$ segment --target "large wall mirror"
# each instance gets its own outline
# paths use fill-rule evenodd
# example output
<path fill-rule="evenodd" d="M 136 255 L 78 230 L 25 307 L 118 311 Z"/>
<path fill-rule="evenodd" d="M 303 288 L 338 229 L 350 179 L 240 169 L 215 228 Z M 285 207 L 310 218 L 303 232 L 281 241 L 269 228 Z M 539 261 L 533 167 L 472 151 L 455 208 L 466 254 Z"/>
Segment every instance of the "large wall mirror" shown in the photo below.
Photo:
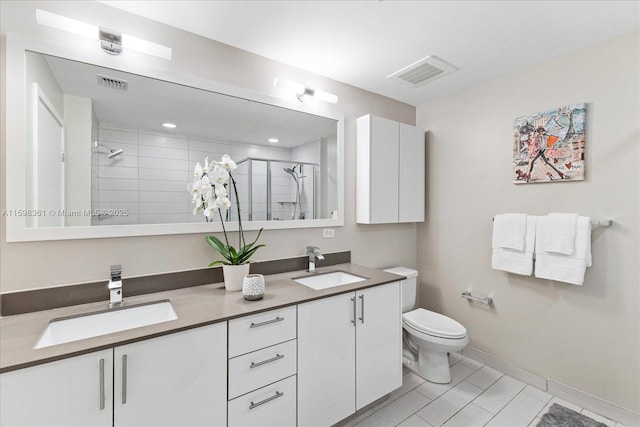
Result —
<path fill-rule="evenodd" d="M 45 240 L 219 231 L 219 224 L 207 223 L 202 215 L 194 215 L 192 200 L 187 188 L 194 178 L 194 165 L 208 160 L 219 160 L 226 153 L 239 165 L 234 172 L 243 223 L 246 229 L 338 226 L 343 224 L 343 119 L 340 114 L 311 112 L 267 97 L 217 92 L 174 79 L 151 76 L 68 57 L 56 52 L 46 52 L 9 39 L 8 80 L 12 87 L 16 78 L 23 90 L 12 89 L 8 103 L 21 111 L 17 122 L 8 117 L 7 148 L 7 241 Z M 238 220 L 236 210 L 231 210 L 227 219 L 230 226 Z M 20 56 L 24 59 L 19 64 L 11 62 Z M 24 94 L 23 99 L 15 99 L 17 94 Z"/>

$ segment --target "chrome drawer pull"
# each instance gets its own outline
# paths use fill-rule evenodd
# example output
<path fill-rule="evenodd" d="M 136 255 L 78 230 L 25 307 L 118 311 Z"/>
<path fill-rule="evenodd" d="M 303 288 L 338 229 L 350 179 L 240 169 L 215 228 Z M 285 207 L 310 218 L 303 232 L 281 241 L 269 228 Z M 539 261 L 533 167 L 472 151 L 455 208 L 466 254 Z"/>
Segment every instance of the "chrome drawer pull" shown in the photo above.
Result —
<path fill-rule="evenodd" d="M 105 371 L 104 367 L 105 361 L 104 359 L 100 359 L 99 364 L 100 377 L 99 380 L 100 386 L 99 384 L 100 390 L 99 389 L 100 402 L 100 410 L 104 410 L 105 408 Z"/>
<path fill-rule="evenodd" d="M 283 394 L 285 393 L 276 391 L 275 395 L 256 403 L 251 402 L 250 406 L 249 407 L 250 410 L 255 408 L 261 405 L 281 397 L 285 395 Z"/>
<path fill-rule="evenodd" d="M 250 328 L 254 328 L 282 321 L 285 319 L 282 317 L 277 317 L 274 319 L 258 323 L 253 323 L 253 321 L 250 325 Z"/>
<path fill-rule="evenodd" d="M 359 319 L 363 325 L 365 321 L 364 308 L 364 294 L 362 294 L 358 296 L 361 300 L 361 317 L 359 317 Z"/>
<path fill-rule="evenodd" d="M 260 362 L 254 363 L 256 362 L 251 362 L 250 367 L 250 369 L 278 360 L 282 359 L 285 357 L 284 355 L 276 354 L 276 356 L 266 360 Z"/>

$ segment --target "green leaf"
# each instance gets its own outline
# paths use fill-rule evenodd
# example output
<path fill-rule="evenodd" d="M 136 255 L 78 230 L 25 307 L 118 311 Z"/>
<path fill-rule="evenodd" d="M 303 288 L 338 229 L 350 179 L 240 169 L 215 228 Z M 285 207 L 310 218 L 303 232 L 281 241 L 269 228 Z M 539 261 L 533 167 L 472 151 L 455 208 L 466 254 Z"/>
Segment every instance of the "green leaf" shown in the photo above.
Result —
<path fill-rule="evenodd" d="M 240 263 L 244 263 L 248 261 L 255 252 L 261 247 L 267 246 L 263 244 L 260 245 L 256 246 L 249 250 L 245 251 L 242 255 L 240 262 Z"/>
<path fill-rule="evenodd" d="M 225 244 L 216 237 L 211 235 L 206 237 L 206 241 L 210 246 L 221 254 L 226 260 L 231 261 L 231 256 L 228 249 Z"/>

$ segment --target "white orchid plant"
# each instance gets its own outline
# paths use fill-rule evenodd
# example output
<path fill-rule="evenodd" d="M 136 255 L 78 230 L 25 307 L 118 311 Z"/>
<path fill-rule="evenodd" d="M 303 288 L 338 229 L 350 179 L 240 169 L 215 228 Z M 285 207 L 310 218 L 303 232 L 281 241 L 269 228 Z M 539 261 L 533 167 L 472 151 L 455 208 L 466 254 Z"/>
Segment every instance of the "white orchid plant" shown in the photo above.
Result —
<path fill-rule="evenodd" d="M 212 262 L 208 266 L 214 266 L 222 264 L 229 265 L 235 265 L 246 264 L 252 256 L 263 244 L 255 245 L 264 229 L 260 229 L 255 240 L 247 245 L 242 227 L 241 212 L 236 183 L 231 172 L 237 169 L 237 164 L 225 153 L 220 162 L 210 161 L 206 158 L 203 166 L 197 162 L 194 171 L 194 181 L 187 187 L 192 195 L 192 203 L 196 204 L 192 214 L 197 215 L 203 214 L 207 222 L 213 221 L 217 215 L 220 219 L 224 235 L 224 242 L 212 235 L 206 237 L 206 243 L 221 254 L 225 261 L 220 260 Z M 224 222 L 226 215 L 232 204 L 230 200 L 228 190 L 230 184 L 233 188 L 236 202 L 238 221 L 238 249 L 230 245 Z"/>

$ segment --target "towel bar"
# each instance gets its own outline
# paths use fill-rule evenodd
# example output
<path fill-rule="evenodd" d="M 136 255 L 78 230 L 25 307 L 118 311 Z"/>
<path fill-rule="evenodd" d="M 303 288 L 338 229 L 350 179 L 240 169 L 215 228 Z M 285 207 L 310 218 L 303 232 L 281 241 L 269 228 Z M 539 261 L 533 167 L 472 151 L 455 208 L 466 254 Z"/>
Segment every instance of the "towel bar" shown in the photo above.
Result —
<path fill-rule="evenodd" d="M 493 298 L 489 297 L 482 298 L 474 296 L 469 292 L 464 292 L 460 295 L 464 298 L 474 301 L 476 301 L 484 303 L 490 305 L 493 303 Z"/>
<path fill-rule="evenodd" d="M 608 227 L 612 225 L 613 221 L 612 219 L 594 220 L 593 218 L 591 221 L 591 225 L 595 227 L 601 226 L 606 227 Z M 492 220 L 493 222 L 495 219 L 495 217 L 493 217 Z"/>

